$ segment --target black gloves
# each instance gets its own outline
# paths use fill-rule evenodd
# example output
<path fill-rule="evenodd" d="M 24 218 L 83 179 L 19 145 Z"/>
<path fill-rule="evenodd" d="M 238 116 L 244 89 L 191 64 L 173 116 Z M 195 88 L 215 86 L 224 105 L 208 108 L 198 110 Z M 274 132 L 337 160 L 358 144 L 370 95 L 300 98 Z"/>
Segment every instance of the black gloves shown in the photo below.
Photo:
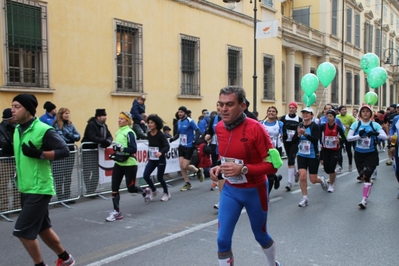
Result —
<path fill-rule="evenodd" d="M 171 143 L 175 140 L 172 138 L 170 138 L 169 141 Z"/>
<path fill-rule="evenodd" d="M 100 146 L 103 148 L 107 148 L 111 143 L 109 140 L 105 139 L 100 143 Z"/>
<path fill-rule="evenodd" d="M 359 136 L 363 138 L 367 136 L 367 134 L 365 130 L 366 129 L 363 129 L 359 131 Z"/>
<path fill-rule="evenodd" d="M 379 132 L 371 131 L 367 133 L 367 137 L 372 138 L 370 137 L 374 136 L 378 137 L 379 136 Z"/>
<path fill-rule="evenodd" d="M 116 151 L 123 151 L 123 146 L 121 144 L 117 144 L 113 146 L 113 150 Z"/>
<path fill-rule="evenodd" d="M 40 159 L 43 153 L 41 150 L 37 149 L 31 141 L 29 141 L 29 146 L 25 143 L 22 144 L 22 151 L 25 156 L 33 158 L 37 158 Z"/>

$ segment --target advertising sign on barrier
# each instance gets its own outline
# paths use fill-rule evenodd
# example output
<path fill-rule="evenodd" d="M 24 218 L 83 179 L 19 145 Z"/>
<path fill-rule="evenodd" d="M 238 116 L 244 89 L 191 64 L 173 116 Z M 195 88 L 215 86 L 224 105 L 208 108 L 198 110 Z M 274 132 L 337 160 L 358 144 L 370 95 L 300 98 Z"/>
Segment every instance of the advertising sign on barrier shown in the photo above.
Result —
<path fill-rule="evenodd" d="M 112 171 L 115 162 L 109 158 L 109 155 L 114 153 L 112 146 L 105 149 L 100 147 L 98 148 L 99 158 L 99 180 L 100 184 L 111 183 Z M 170 149 L 166 156 L 167 161 L 165 173 L 169 173 L 176 172 L 180 171 L 178 153 L 178 149 L 179 141 L 174 142 L 170 143 Z M 136 154 L 136 157 L 138 161 L 138 167 L 137 178 L 142 178 L 143 176 L 144 170 L 148 160 L 148 141 L 141 141 L 137 141 L 137 146 L 138 150 Z M 151 175 L 156 175 L 157 171 L 156 168 Z"/>

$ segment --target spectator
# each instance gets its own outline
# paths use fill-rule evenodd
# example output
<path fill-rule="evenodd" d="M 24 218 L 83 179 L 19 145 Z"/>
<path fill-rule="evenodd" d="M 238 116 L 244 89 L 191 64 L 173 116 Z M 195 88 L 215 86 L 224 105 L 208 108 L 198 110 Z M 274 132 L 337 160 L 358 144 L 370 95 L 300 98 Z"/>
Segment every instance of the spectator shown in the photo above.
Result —
<path fill-rule="evenodd" d="M 163 128 L 163 132 L 166 138 L 170 138 L 172 137 L 170 133 L 171 129 L 169 126 L 164 126 Z"/>
<path fill-rule="evenodd" d="M 53 126 L 54 121 L 56 118 L 57 110 L 55 105 L 49 101 L 46 101 L 43 107 L 46 111 L 47 112 L 40 117 L 40 121 L 47 124 L 51 126 Z"/>
<path fill-rule="evenodd" d="M 54 127 L 57 132 L 65 142 L 67 144 L 70 151 L 70 156 L 62 160 L 56 161 L 52 164 L 56 194 L 59 201 L 70 199 L 71 193 L 72 174 L 74 166 L 76 154 L 74 151 L 75 149 L 74 143 L 80 140 L 80 135 L 73 124 L 70 119 L 70 110 L 67 108 L 60 108 L 57 114 L 56 119 L 54 123 Z M 72 204 L 75 203 L 72 199 L 71 201 L 67 201 Z M 79 194 L 76 192 L 76 197 Z"/>
<path fill-rule="evenodd" d="M 9 182 L 13 183 L 12 184 L 12 199 L 13 205 L 12 209 L 16 210 L 17 209 L 21 208 L 20 201 L 20 195 L 14 181 L 15 167 L 15 160 L 10 158 L 11 159 L 6 159 L 0 160 L 0 169 L 1 173 L 0 182 L 0 212 L 8 211 L 9 209 L 10 198 L 9 197 Z M 2 118 L 3 120 L 0 124 L 0 157 L 5 157 L 14 156 L 13 143 L 13 136 L 16 125 L 16 120 L 12 117 L 12 113 L 11 108 L 6 108 L 3 112 Z"/>
<path fill-rule="evenodd" d="M 201 135 L 204 135 L 209 124 L 210 120 L 210 112 L 205 109 L 204 108 L 202 113 L 203 119 L 199 121 L 198 126 L 198 127 L 200 131 Z"/>
<path fill-rule="evenodd" d="M 49 215 L 48 206 L 53 195 L 55 194 L 51 169 L 51 161 L 61 159 L 69 156 L 69 151 L 67 146 L 58 134 L 49 125 L 42 123 L 35 117 L 36 109 L 38 104 L 35 96 L 31 94 L 19 94 L 12 100 L 12 113 L 19 125 L 16 128 L 14 135 L 14 149 L 18 179 L 18 187 L 22 195 L 22 209 L 14 226 L 13 235 L 19 238 L 25 248 L 31 257 L 35 265 L 45 265 L 40 250 L 39 242 L 36 237 L 39 235 L 43 241 L 50 249 L 56 253 L 58 257 L 55 265 L 75 265 L 75 260 L 63 247 L 57 234 L 53 231 Z"/>
<path fill-rule="evenodd" d="M 107 115 L 105 109 L 96 109 L 95 116 L 90 118 L 87 123 L 82 141 L 82 149 L 89 149 L 88 151 L 84 151 L 82 155 L 83 177 L 86 190 L 85 195 L 94 194 L 99 182 L 98 154 L 97 148 L 99 147 L 104 149 L 111 145 L 113 139 L 111 134 L 106 123 Z M 90 143 L 90 145 L 84 142 L 94 142 L 95 144 Z"/>
<path fill-rule="evenodd" d="M 146 96 L 142 95 L 133 101 L 133 104 L 130 112 L 133 120 L 133 129 L 136 134 L 137 139 L 146 139 L 146 134 L 145 134 L 147 130 L 146 125 L 146 120 L 147 116 L 145 112 L 145 106 Z"/>

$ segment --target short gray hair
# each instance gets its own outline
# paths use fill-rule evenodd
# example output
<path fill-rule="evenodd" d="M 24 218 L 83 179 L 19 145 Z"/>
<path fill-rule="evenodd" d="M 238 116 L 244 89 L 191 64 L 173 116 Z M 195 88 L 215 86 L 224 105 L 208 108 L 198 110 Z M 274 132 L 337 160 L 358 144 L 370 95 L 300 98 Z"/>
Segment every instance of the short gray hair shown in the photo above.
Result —
<path fill-rule="evenodd" d="M 220 91 L 219 96 L 223 94 L 226 95 L 232 94 L 236 94 L 238 101 L 239 105 L 240 104 L 244 102 L 245 102 L 246 96 L 245 90 L 242 87 L 238 86 L 229 86 L 222 88 Z"/>

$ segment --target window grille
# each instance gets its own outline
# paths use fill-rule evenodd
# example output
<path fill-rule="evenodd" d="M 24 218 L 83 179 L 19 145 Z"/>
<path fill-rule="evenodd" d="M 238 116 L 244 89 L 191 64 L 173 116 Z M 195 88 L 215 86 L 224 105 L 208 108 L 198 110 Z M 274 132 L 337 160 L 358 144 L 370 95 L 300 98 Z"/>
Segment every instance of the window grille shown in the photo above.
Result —
<path fill-rule="evenodd" d="M 376 28 L 375 45 L 375 54 L 379 57 L 381 57 L 381 30 L 380 28 Z"/>
<path fill-rule="evenodd" d="M 143 92 L 143 69 L 142 46 L 142 30 L 141 26 L 132 23 L 116 21 L 116 71 L 117 75 L 116 84 L 116 90 L 122 92 Z"/>
<path fill-rule="evenodd" d="M 365 33 L 364 44 L 364 48 L 366 52 L 371 53 L 373 50 L 373 25 L 371 25 L 368 21 L 366 22 L 365 23 Z"/>
<path fill-rule="evenodd" d="M 6 71 L 7 85 L 10 86 L 36 87 L 49 88 L 48 65 L 47 26 L 47 7 L 41 3 L 35 1 L 19 0 L 6 0 L 4 9 L 6 20 L 6 39 L 5 43 L 6 57 Z"/>
<path fill-rule="evenodd" d="M 274 66 L 274 58 L 265 56 L 263 61 L 264 65 L 263 70 L 263 98 L 269 100 L 275 100 L 275 91 Z"/>
<path fill-rule="evenodd" d="M 200 82 L 199 53 L 199 39 L 191 37 L 185 36 L 181 38 L 181 95 L 189 95 L 200 96 L 200 85 L 199 80 Z"/>
<path fill-rule="evenodd" d="M 228 50 L 228 85 L 233 85 L 242 86 L 242 73 L 241 69 L 242 63 L 242 52 L 240 48 L 233 47 L 229 47 Z"/>

